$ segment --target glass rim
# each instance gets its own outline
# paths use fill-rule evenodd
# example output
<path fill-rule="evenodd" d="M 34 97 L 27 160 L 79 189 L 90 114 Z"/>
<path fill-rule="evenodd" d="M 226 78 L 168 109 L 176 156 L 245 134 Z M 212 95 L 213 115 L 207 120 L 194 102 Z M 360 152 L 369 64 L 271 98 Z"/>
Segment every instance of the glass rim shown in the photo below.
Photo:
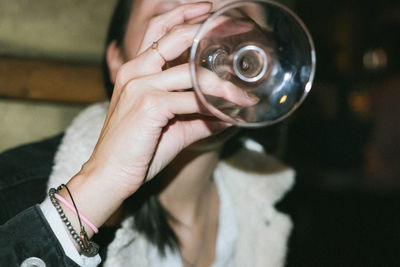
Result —
<path fill-rule="evenodd" d="M 283 120 L 291 115 L 304 101 L 310 91 L 315 77 L 316 67 L 316 54 L 314 42 L 310 33 L 304 22 L 300 19 L 298 15 L 285 5 L 269 0 L 251 0 L 249 1 L 236 1 L 232 3 L 229 3 L 217 10 L 203 22 L 196 34 L 191 48 L 189 61 L 190 73 L 195 92 L 200 99 L 202 104 L 214 115 L 218 118 L 226 122 L 231 123 L 236 126 L 248 128 L 257 128 L 272 125 Z M 292 106 L 288 112 L 276 119 L 257 122 L 241 122 L 224 113 L 209 103 L 200 89 L 196 76 L 196 65 L 194 61 L 199 43 L 201 39 L 200 38 L 208 23 L 215 18 L 226 12 L 227 10 L 241 7 L 250 4 L 268 4 L 279 8 L 290 15 L 300 26 L 307 38 L 310 47 L 311 69 L 308 80 L 305 82 L 304 91 L 298 102 Z"/>

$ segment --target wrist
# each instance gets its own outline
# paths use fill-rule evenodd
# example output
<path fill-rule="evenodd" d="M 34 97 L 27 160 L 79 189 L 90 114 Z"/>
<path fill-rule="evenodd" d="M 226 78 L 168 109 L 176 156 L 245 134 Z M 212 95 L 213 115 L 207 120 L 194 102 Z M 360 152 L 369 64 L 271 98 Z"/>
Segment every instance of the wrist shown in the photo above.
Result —
<path fill-rule="evenodd" d="M 98 228 L 102 226 L 105 222 L 121 205 L 125 198 L 121 197 L 113 188 L 109 188 L 101 179 L 96 179 L 96 177 L 89 176 L 79 173 L 71 179 L 67 184 L 79 212 L 85 216 L 92 224 Z M 66 211 L 66 214 L 70 220 L 75 229 L 79 229 L 79 222 L 77 216 L 71 211 Z M 73 203 L 68 193 L 64 187 L 58 194 L 65 198 L 68 202 Z M 94 234 L 90 227 L 82 221 L 88 234 L 89 238 Z"/>
<path fill-rule="evenodd" d="M 85 163 L 80 171 L 76 176 L 81 180 L 88 184 L 91 184 L 101 191 L 108 195 L 112 195 L 119 199 L 121 203 L 127 198 L 137 191 L 143 183 L 144 179 L 144 175 L 134 175 L 126 173 L 120 165 L 116 167 L 111 164 L 96 161 L 92 159 Z M 139 171 L 134 173 L 141 173 Z"/>

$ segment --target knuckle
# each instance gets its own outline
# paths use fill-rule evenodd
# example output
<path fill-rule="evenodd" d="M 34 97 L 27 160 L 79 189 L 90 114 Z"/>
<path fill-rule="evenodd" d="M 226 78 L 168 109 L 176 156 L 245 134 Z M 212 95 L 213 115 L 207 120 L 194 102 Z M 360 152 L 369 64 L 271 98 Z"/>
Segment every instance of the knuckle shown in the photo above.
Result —
<path fill-rule="evenodd" d="M 118 70 L 116 76 L 116 80 L 120 82 L 124 83 L 124 81 L 125 81 L 128 74 L 128 67 L 126 63 L 122 65 Z"/>
<path fill-rule="evenodd" d="M 162 107 L 160 99 L 160 93 L 153 91 L 149 91 L 145 90 L 148 91 L 141 94 L 137 98 L 136 102 L 139 109 L 143 111 L 149 112 L 158 110 Z"/>
<path fill-rule="evenodd" d="M 149 24 L 149 28 L 160 28 L 161 32 L 162 36 L 163 35 L 170 31 L 172 27 L 168 22 L 164 20 L 162 15 L 160 15 L 158 16 L 154 17 L 150 20 Z"/>
<path fill-rule="evenodd" d="M 176 25 L 172 28 L 171 32 L 172 30 L 173 34 L 178 35 L 185 34 L 187 30 L 187 26 L 183 24 L 178 24 L 180 25 Z"/>
<path fill-rule="evenodd" d="M 182 43 L 186 46 L 191 46 L 193 42 L 194 35 L 193 34 L 192 28 L 188 25 L 181 24 L 181 25 L 174 26 L 172 30 L 173 34 L 175 37 L 180 39 Z"/>
<path fill-rule="evenodd" d="M 152 28 L 156 26 L 160 23 L 160 16 L 154 16 L 156 17 L 152 17 L 149 21 L 149 26 L 147 27 Z"/>
<path fill-rule="evenodd" d="M 120 95 L 120 100 L 125 101 L 126 101 L 133 98 L 132 93 L 133 93 L 136 86 L 134 80 L 130 81 L 126 84 L 126 85 L 122 87 Z"/>
<path fill-rule="evenodd" d="M 121 84 L 123 80 L 123 72 L 120 68 L 117 72 L 116 77 L 116 84 Z"/>
<path fill-rule="evenodd" d="M 132 79 L 127 82 L 125 87 L 124 87 L 126 91 L 130 91 L 134 90 L 138 87 L 138 83 L 136 79 Z"/>
<path fill-rule="evenodd" d="M 141 59 L 140 58 L 136 58 L 136 59 L 130 61 L 123 64 L 118 70 L 116 74 L 116 84 L 118 84 L 122 86 L 126 85 L 130 80 L 134 79 L 140 75 L 140 69 L 136 67 L 141 64 L 140 63 Z"/>
<path fill-rule="evenodd" d="M 167 23 L 163 23 L 162 25 L 161 23 L 161 30 L 163 35 L 167 33 L 171 30 L 172 26 L 171 25 Z"/>

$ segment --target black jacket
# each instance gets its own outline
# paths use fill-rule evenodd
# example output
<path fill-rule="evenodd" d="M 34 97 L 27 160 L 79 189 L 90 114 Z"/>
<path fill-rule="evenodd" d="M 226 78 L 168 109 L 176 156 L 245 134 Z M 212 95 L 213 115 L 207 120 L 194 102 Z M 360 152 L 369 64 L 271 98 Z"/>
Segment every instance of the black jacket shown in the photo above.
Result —
<path fill-rule="evenodd" d="M 32 257 L 36 257 L 42 259 L 46 266 L 78 266 L 70 259 L 65 255 L 63 250 L 56 237 L 44 217 L 38 204 L 42 202 L 46 196 L 46 185 L 51 169 L 55 153 L 62 136 L 58 136 L 38 143 L 27 145 L 11 150 L 7 151 L 0 155 L 0 239 L 0 258 L 1 266 L 19 266 L 24 261 Z"/>
<path fill-rule="evenodd" d="M 5 266 L 9 267 L 20 266 L 22 262 L 33 257 L 39 258 L 49 267 L 74 267 L 78 265 L 65 255 L 64 251 L 43 215 L 39 205 L 47 197 L 47 183 L 53 166 L 55 154 L 62 139 L 62 134 L 46 140 L 21 146 L 4 152 L 0 154 L 0 267 Z M 105 263 L 107 246 L 114 238 L 115 231 L 119 227 L 101 227 L 99 233 L 93 237 L 94 241 L 100 245 L 100 256 Z"/>

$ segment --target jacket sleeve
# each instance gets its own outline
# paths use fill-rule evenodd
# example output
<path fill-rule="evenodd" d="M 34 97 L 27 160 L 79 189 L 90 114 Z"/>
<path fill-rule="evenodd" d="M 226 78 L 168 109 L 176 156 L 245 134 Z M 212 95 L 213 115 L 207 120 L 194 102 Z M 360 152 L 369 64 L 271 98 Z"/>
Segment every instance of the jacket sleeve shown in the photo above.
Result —
<path fill-rule="evenodd" d="M 54 266 L 61 267 L 73 267 L 80 266 L 66 256 L 61 246 L 46 220 L 38 204 L 23 211 L 0 226 L 0 261 L 3 266 L 19 266 L 26 260 L 28 261 L 34 257 L 42 261 L 43 265 L 42 266 L 50 267 Z"/>

